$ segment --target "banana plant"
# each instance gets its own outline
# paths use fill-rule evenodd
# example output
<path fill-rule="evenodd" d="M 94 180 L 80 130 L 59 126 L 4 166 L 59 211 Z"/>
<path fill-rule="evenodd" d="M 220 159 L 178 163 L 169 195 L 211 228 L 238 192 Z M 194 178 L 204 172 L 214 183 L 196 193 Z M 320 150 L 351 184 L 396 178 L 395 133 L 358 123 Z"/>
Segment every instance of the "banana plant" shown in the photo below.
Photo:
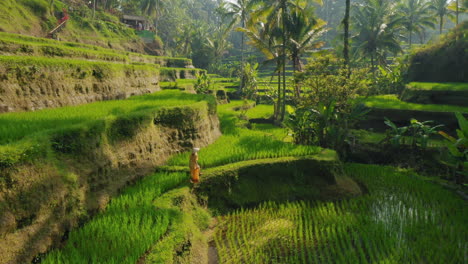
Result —
<path fill-rule="evenodd" d="M 405 144 L 405 140 L 404 136 L 405 136 L 409 128 L 409 127 L 405 126 L 401 127 L 397 127 L 392 121 L 385 117 L 385 119 L 384 123 L 391 128 L 387 130 L 387 134 L 386 138 L 380 143 L 384 142 L 388 142 L 389 141 L 393 146 L 398 147 L 402 144 Z"/>
<path fill-rule="evenodd" d="M 419 122 L 419 121 L 415 119 L 411 119 L 410 124 L 410 129 L 412 133 L 412 146 L 415 147 L 419 144 L 420 147 L 424 149 L 427 148 L 428 143 L 429 139 L 430 136 L 438 133 L 438 129 L 444 125 L 442 125 L 430 126 L 429 124 L 433 123 L 433 121 L 429 121 Z"/>
<path fill-rule="evenodd" d="M 455 113 L 460 129 L 457 129 L 456 132 L 458 138 L 453 137 L 442 131 L 438 133 L 446 139 L 445 144 L 448 150 L 449 156 L 441 162 L 455 169 L 455 178 L 456 182 L 462 184 L 467 176 L 468 178 L 468 122 L 466 118 L 460 113 Z"/>

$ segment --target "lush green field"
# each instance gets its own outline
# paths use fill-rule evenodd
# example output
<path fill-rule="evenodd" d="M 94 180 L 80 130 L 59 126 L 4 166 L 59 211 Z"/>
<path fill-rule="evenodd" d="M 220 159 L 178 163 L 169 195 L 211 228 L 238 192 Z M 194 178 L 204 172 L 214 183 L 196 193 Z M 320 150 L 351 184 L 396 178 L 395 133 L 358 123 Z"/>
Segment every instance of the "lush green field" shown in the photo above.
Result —
<path fill-rule="evenodd" d="M 78 106 L 74 106 L 51 109 L 46 109 L 35 112 L 10 113 L 0 114 L 0 144 L 8 144 L 22 139 L 28 136 L 48 130 L 55 130 L 78 125 L 109 118 L 111 119 L 117 116 L 140 112 L 153 110 L 162 107 L 189 105 L 205 100 L 208 97 L 201 95 L 194 95 L 183 93 L 176 91 L 163 91 L 157 93 L 146 95 L 132 97 L 126 100 L 120 100 L 97 102 Z"/>
<path fill-rule="evenodd" d="M 74 263 L 78 264 L 87 263 L 104 263 L 109 264 L 126 263 L 130 264 L 137 263 L 141 256 L 162 237 L 164 236 L 175 216 L 171 210 L 157 210 L 153 202 L 162 194 L 182 183 L 187 177 L 186 173 L 158 173 L 146 177 L 135 185 L 127 188 L 119 197 L 113 199 L 105 211 L 79 229 L 70 233 L 67 243 L 63 249 L 53 251 L 40 263 L 52 264 Z"/>
<path fill-rule="evenodd" d="M 419 90 L 424 90 L 443 91 L 468 91 L 468 83 L 440 83 L 420 82 L 412 82 L 407 85 L 408 89 Z"/>
<path fill-rule="evenodd" d="M 366 106 L 371 108 L 390 109 L 414 110 L 421 111 L 447 112 L 457 112 L 468 113 L 468 107 L 449 105 L 422 104 L 418 104 L 405 102 L 398 99 L 396 95 L 379 95 L 377 96 L 371 96 L 366 98 L 360 99 Z"/>
<path fill-rule="evenodd" d="M 412 173 L 401 172 L 392 168 L 367 165 L 347 164 L 346 169 L 347 173 L 367 186 L 369 193 L 358 198 L 336 202 L 299 202 L 282 204 L 264 203 L 254 209 L 236 211 L 228 215 L 219 217 L 215 237 L 220 263 L 385 263 L 465 263 L 468 252 L 467 245 L 468 229 L 465 223 L 468 216 L 466 202 L 442 187 L 426 182 Z"/>

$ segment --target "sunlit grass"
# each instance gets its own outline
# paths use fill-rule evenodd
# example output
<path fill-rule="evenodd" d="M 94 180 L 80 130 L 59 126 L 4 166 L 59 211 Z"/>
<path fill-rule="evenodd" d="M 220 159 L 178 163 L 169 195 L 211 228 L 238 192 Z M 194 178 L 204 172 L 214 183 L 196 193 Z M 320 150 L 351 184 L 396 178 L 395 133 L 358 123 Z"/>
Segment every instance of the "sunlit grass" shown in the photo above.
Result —
<path fill-rule="evenodd" d="M 248 110 L 247 109 L 246 116 L 250 119 L 256 119 L 260 118 L 267 119 L 272 117 L 274 113 L 274 106 L 272 105 L 266 105 L 262 104 L 260 105 L 255 105 L 257 106 Z"/>
<path fill-rule="evenodd" d="M 408 88 L 414 90 L 424 90 L 443 91 L 467 91 L 468 93 L 468 83 L 440 83 L 420 82 L 412 82 L 408 84 Z"/>
<path fill-rule="evenodd" d="M 390 109 L 412 110 L 423 111 L 448 112 L 459 112 L 468 113 L 468 107 L 449 105 L 422 104 L 411 103 L 402 101 L 398 99 L 396 95 L 380 95 L 378 96 L 371 96 L 364 99 L 360 99 L 366 106 L 371 108 Z"/>

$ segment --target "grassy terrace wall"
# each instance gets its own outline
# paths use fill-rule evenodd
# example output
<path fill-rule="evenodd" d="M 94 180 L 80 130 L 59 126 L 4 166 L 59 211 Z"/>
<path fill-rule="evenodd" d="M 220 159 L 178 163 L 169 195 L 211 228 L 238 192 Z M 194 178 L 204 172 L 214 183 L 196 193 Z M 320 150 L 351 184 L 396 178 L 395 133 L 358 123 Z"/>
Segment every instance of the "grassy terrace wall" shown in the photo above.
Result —
<path fill-rule="evenodd" d="M 96 101 L 127 98 L 129 96 L 154 92 L 159 90 L 159 70 L 156 65 L 131 65 L 64 59 L 44 58 L 0 56 L 0 112 L 20 111 L 80 104 Z"/>
<path fill-rule="evenodd" d="M 51 109 L 30 113 L 12 113 L 1 115 L 2 140 L 8 140 L 0 144 L 0 257 L 0 263 L 23 263 L 30 262 L 32 257 L 60 242 L 64 233 L 77 225 L 94 212 L 104 209 L 111 198 L 123 187 L 154 170 L 155 166 L 161 165 L 172 154 L 197 146 L 203 147 L 213 142 L 220 134 L 214 99 L 210 97 L 183 94 L 174 92 L 161 92 L 154 95 L 147 95 L 116 102 L 110 101 L 62 109 L 75 114 L 67 120 L 59 114 L 61 109 Z M 15 120 L 24 124 L 15 124 Z"/>
<path fill-rule="evenodd" d="M 251 207 L 265 201 L 275 201 L 282 202 L 286 201 L 323 199 L 334 200 L 361 194 L 359 186 L 350 179 L 345 176 L 335 152 L 330 150 L 324 150 L 316 155 L 305 157 L 287 157 L 272 159 L 265 159 L 240 162 L 205 170 L 200 184 L 195 190 L 197 194 L 208 199 L 208 205 L 216 211 L 221 212 L 242 207 Z"/>

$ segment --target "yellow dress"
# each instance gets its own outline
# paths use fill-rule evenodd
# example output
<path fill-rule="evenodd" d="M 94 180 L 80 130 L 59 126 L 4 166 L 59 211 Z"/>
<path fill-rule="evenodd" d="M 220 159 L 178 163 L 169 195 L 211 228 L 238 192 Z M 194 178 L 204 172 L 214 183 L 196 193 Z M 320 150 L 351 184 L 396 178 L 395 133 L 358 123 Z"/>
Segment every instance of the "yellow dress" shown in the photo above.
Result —
<path fill-rule="evenodd" d="M 199 181 L 200 167 L 198 164 L 198 154 L 196 153 L 192 153 L 190 157 L 189 167 L 190 169 L 191 181 L 194 183 L 198 183 Z"/>

